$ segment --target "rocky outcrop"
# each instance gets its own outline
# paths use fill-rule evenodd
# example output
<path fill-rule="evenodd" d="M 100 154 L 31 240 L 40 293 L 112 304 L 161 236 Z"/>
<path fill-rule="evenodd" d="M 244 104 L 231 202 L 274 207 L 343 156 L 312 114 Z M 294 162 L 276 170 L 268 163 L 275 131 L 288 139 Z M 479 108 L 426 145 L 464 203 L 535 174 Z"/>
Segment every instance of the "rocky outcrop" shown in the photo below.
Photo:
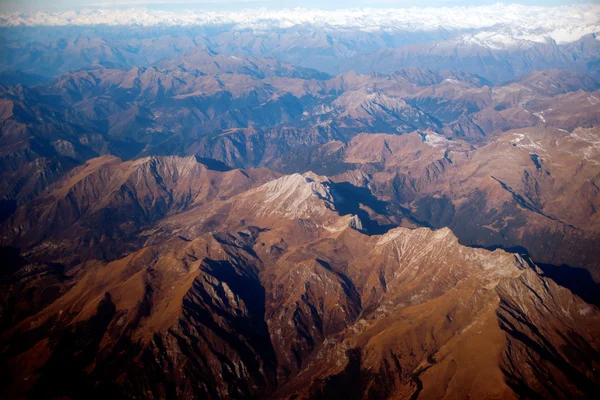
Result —
<path fill-rule="evenodd" d="M 17 210 L 3 225 L 2 244 L 27 248 L 39 245 L 37 252 L 47 259 L 67 261 L 70 256 L 59 249 L 67 242 L 77 260 L 93 257 L 111 258 L 128 248 L 127 239 L 135 241 L 135 235 L 163 218 L 220 198 L 226 198 L 267 180 L 274 175 L 270 171 L 257 169 L 249 171 L 235 170 L 222 172 L 209 169 L 193 157 L 151 157 L 127 162 L 109 156 L 93 160 L 74 170 L 61 181 L 54 191 L 38 198 Z M 63 254 L 54 254 L 53 247 Z"/>

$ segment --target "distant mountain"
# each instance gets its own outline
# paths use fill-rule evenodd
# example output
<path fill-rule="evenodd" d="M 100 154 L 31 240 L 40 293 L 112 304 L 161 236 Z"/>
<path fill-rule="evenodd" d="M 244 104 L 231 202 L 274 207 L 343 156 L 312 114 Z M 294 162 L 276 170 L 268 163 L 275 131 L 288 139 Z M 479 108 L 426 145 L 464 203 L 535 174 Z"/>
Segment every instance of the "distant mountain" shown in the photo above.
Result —
<path fill-rule="evenodd" d="M 106 150 L 109 146 L 102 136 L 87 125 L 86 119 L 58 98 L 43 96 L 38 91 L 20 85 L 11 87 L 0 87 L 0 175 L 2 179 L 2 200 L 20 205 L 42 192 L 44 188 L 59 178 L 67 171 L 83 160 L 94 157 Z"/>
<path fill-rule="evenodd" d="M 386 73 L 404 67 L 429 67 L 434 66 L 439 69 L 456 69 L 480 75 L 495 83 L 500 83 L 511 80 L 535 70 L 556 69 L 566 69 L 591 75 L 596 79 L 600 78 L 594 63 L 600 56 L 600 42 L 594 33 L 583 37 L 573 43 L 559 44 L 552 40 L 523 47 L 491 48 L 477 43 L 452 40 L 422 44 L 413 44 L 397 48 L 387 48 L 368 55 L 359 55 L 347 61 L 345 69 L 352 69 L 359 72 L 364 72 L 372 70 Z"/>
<path fill-rule="evenodd" d="M 271 166 L 276 168 L 291 149 L 301 153 L 334 140 L 345 142 L 362 132 L 398 134 L 430 129 L 451 138 L 466 138 L 477 141 L 511 129 L 543 125 L 569 130 L 597 126 L 596 99 L 597 81 L 585 75 L 562 70 L 535 72 L 501 86 L 495 86 L 479 76 L 455 71 L 432 71 L 427 69 L 407 68 L 388 74 L 360 75 L 349 73 L 326 79 L 321 74 L 272 59 L 254 58 L 232 58 L 203 51 L 190 53 L 175 60 L 164 61 L 155 67 L 112 68 L 96 65 L 60 76 L 34 88 L 6 87 L 0 95 L 3 99 L 3 148 L 6 200 L 19 204 L 38 194 L 64 172 L 89 158 L 108 153 L 124 158 L 153 155 L 194 155 L 224 163 L 230 167 Z M 45 163 L 54 163 L 57 172 L 43 173 Z M 39 158 L 41 164 L 27 165 Z"/>
<path fill-rule="evenodd" d="M 555 68 L 582 72 L 598 79 L 599 44 L 596 36 L 600 31 L 600 13 L 597 5 L 592 4 L 557 7 L 536 7 L 497 4 L 491 6 L 431 8 L 331 10 L 246 10 L 226 12 L 190 10 L 186 12 L 155 9 L 81 9 L 68 14 L 54 12 L 0 14 L 3 38 L 0 42 L 0 69 L 18 69 L 26 73 L 51 77 L 95 63 L 113 67 L 151 66 L 162 61 L 205 51 L 236 57 L 274 57 L 285 62 L 335 75 L 352 70 L 361 73 L 377 72 L 388 73 L 403 67 L 442 69 L 456 69 L 477 74 L 495 83 L 507 81 L 535 70 Z"/>
<path fill-rule="evenodd" d="M 48 81 L 48 78 L 38 75 L 32 74 L 28 74 L 18 70 L 6 70 L 0 72 L 0 85 L 7 86 L 15 86 L 21 84 L 25 86 L 34 86 L 44 82 Z"/>
<path fill-rule="evenodd" d="M 156 64 L 159 70 L 168 72 L 179 69 L 188 72 L 206 75 L 233 74 L 237 74 L 248 75 L 260 79 L 272 76 L 305 79 L 318 79 L 323 80 L 330 77 L 326 74 L 307 68 L 297 67 L 281 61 L 275 58 L 255 57 L 241 57 L 221 55 L 202 48 L 193 48 L 174 58 L 161 61 Z"/>

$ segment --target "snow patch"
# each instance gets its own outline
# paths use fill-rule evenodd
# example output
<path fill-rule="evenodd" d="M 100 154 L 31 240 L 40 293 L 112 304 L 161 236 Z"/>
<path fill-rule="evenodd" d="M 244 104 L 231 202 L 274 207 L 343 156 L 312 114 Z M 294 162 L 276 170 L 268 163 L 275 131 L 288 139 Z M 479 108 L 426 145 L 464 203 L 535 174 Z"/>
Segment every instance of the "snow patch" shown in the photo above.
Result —
<path fill-rule="evenodd" d="M 449 141 L 447 138 L 441 135 L 433 133 L 425 135 L 424 142 L 428 145 L 432 147 L 446 146 L 446 145 Z"/>
<path fill-rule="evenodd" d="M 518 144 L 520 142 L 525 138 L 525 135 L 520 133 L 516 133 L 518 134 L 515 134 L 516 138 L 510 141 L 510 143 L 514 144 Z"/>
<path fill-rule="evenodd" d="M 533 112 L 532 114 L 538 118 L 544 123 L 546 122 L 546 121 L 542 114 L 543 114 L 543 111 L 542 111 L 539 113 Z"/>

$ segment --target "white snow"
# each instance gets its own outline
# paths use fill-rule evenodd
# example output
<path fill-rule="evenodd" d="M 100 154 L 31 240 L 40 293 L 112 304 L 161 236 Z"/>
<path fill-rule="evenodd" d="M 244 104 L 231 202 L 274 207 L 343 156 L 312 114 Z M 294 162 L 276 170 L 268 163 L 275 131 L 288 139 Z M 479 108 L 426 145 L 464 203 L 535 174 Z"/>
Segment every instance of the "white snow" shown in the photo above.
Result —
<path fill-rule="evenodd" d="M 600 4 L 589 4 L 547 7 L 510 4 L 499 4 L 475 7 L 399 8 L 379 9 L 375 8 L 328 10 L 298 8 L 292 9 L 269 9 L 259 8 L 231 11 L 184 10 L 177 11 L 138 7 L 128 9 L 118 8 L 84 8 L 72 11 L 24 13 L 0 13 L 0 27 L 48 25 L 52 26 L 111 25 L 129 25 L 148 26 L 159 25 L 176 26 L 231 25 L 233 30 L 251 29 L 258 31 L 273 28 L 289 28 L 305 25 L 313 25 L 330 29 L 357 29 L 365 32 L 382 31 L 430 31 L 439 29 L 454 30 L 477 30 L 461 38 L 463 42 L 495 48 L 502 48 L 525 45 L 531 42 L 543 42 L 551 38 L 558 43 L 572 42 L 587 34 L 600 32 Z"/>
<path fill-rule="evenodd" d="M 525 138 L 525 135 L 520 133 L 516 133 L 518 134 L 515 134 L 516 138 L 510 141 L 510 143 L 517 144 Z"/>
<path fill-rule="evenodd" d="M 518 148 L 526 150 L 533 153 L 547 153 L 545 147 L 544 149 L 541 142 L 532 140 L 529 136 L 530 134 L 527 132 L 523 133 L 515 133 L 516 138 L 510 141 L 511 144 L 515 144 Z"/>
<path fill-rule="evenodd" d="M 542 114 L 543 114 L 543 111 L 542 111 L 539 113 L 533 112 L 532 114 L 538 118 L 544 123 L 546 122 L 546 121 Z"/>
<path fill-rule="evenodd" d="M 448 139 L 441 135 L 437 134 L 426 134 L 424 142 L 428 145 L 434 147 L 444 146 L 448 143 Z"/>
<path fill-rule="evenodd" d="M 586 132 L 585 130 L 578 130 L 577 133 L 574 132 L 569 135 L 570 138 L 576 141 L 583 142 L 585 148 L 582 149 L 583 155 L 583 159 L 594 164 L 599 165 L 600 163 L 600 140 L 597 135 L 590 132 Z"/>

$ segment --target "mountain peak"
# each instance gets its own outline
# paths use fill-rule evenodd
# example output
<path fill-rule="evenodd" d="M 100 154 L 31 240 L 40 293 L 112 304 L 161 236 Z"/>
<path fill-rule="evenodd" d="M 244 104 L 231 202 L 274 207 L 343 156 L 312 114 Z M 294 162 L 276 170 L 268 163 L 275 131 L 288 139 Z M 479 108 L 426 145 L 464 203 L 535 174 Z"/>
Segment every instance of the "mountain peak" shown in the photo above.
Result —
<path fill-rule="evenodd" d="M 259 216 L 275 216 L 288 219 L 298 218 L 302 219 L 323 216 L 335 208 L 335 198 L 328 179 L 310 172 L 303 175 L 298 173 L 287 175 L 269 182 L 242 195 L 242 200 L 250 209 L 250 215 Z"/>

